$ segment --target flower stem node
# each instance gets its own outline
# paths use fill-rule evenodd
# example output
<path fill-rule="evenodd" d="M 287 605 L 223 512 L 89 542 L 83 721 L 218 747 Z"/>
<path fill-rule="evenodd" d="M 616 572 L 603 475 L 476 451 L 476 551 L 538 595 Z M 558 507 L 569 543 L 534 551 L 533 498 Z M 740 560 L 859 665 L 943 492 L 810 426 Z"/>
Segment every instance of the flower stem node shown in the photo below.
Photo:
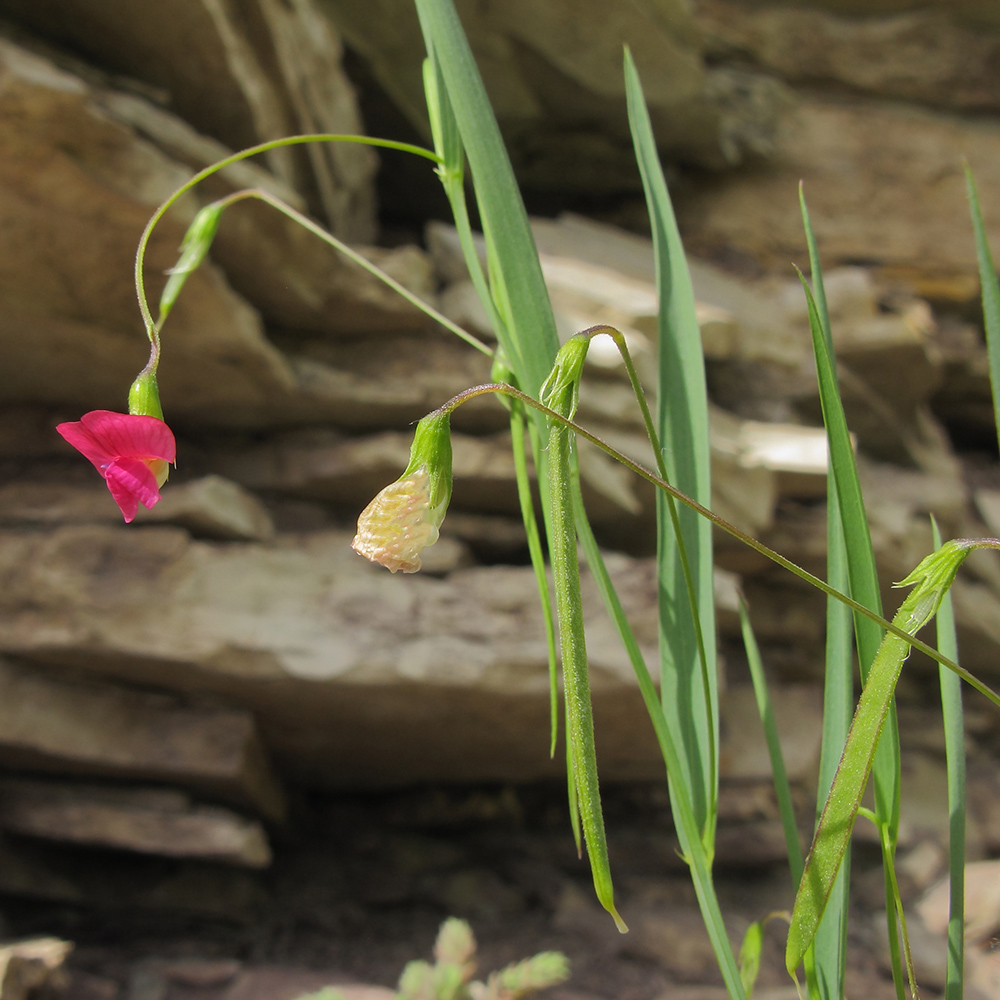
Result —
<path fill-rule="evenodd" d="M 352 543 L 354 551 L 394 572 L 414 573 L 421 569 L 421 552 L 437 541 L 452 492 L 452 458 L 449 415 L 436 411 L 420 421 L 416 430 L 407 468 L 399 479 L 382 490 L 359 516 L 357 533 Z"/>

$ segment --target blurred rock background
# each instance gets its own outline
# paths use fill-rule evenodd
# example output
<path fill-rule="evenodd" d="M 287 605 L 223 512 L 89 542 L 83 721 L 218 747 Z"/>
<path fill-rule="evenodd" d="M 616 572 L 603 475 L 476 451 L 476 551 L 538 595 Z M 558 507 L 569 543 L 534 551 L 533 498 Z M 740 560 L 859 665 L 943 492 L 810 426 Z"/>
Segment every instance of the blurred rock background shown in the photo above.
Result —
<path fill-rule="evenodd" d="M 520 524 L 502 407 L 487 399 L 455 415 L 455 502 L 421 577 L 394 578 L 349 550 L 356 513 L 405 466 L 412 422 L 460 389 L 487 379 L 489 363 L 359 269 L 262 204 L 228 210 L 207 264 L 191 278 L 164 332 L 162 403 L 179 442 L 178 466 L 159 506 L 125 528 L 102 482 L 52 429 L 92 408 L 118 409 L 147 352 L 131 280 L 136 242 L 151 211 L 194 172 L 234 149 L 294 132 L 360 132 L 424 143 L 420 31 L 408 0 L 193 0 L 152 5 L 94 0 L 4 0 L 0 7 L 0 776 L 0 892 L 73 902 L 118 894 L 131 905 L 215 906 L 203 873 L 211 870 L 225 912 L 239 868 L 266 868 L 299 790 L 419 789 L 429 784 L 527 783 L 558 777 L 562 764 L 548 760 L 546 651 Z M 823 258 L 841 370 L 886 593 L 929 549 L 931 512 L 946 536 L 1000 534 L 1000 480 L 962 163 L 972 164 L 994 246 L 1000 247 L 1000 16 L 989 0 L 852 2 L 466 0 L 458 4 L 521 179 L 563 334 L 603 321 L 622 327 L 648 371 L 656 310 L 652 254 L 626 123 L 620 46 L 630 44 L 642 76 L 690 258 L 708 362 L 717 509 L 793 559 L 823 571 L 825 462 L 804 300 L 790 264 L 806 265 L 796 186 L 803 180 Z M 198 205 L 240 188 L 260 185 L 311 215 L 458 322 L 487 337 L 429 165 L 347 144 L 278 150 L 230 168 L 184 198 L 158 227 L 146 261 L 153 301 Z M 816 761 L 824 602 L 751 552 L 720 536 L 718 586 L 725 669 L 723 770 L 732 825 L 720 863 L 765 864 L 783 852 L 738 641 L 734 588 L 746 591 L 777 696 L 795 778 L 808 789 Z M 584 448 L 587 503 L 641 640 L 655 648 L 650 490 Z M 600 762 L 606 783 L 659 780 L 663 770 L 628 665 L 595 593 L 588 592 Z M 954 587 L 963 663 L 995 685 L 1000 675 L 1000 564 L 977 553 Z M 933 667 L 912 658 L 899 689 L 914 787 L 931 788 L 943 773 Z M 617 365 L 596 349 L 583 388 L 582 419 L 622 450 L 646 461 L 639 418 Z M 1000 848 L 989 775 L 1000 727 L 981 701 L 969 699 L 970 748 L 985 765 L 969 824 L 974 856 Z M 140 890 L 89 886 L 52 841 L 159 859 Z M 943 804 L 917 802 L 904 845 L 913 851 L 947 825 Z M 940 857 L 915 869 L 924 888 L 940 873 Z"/>

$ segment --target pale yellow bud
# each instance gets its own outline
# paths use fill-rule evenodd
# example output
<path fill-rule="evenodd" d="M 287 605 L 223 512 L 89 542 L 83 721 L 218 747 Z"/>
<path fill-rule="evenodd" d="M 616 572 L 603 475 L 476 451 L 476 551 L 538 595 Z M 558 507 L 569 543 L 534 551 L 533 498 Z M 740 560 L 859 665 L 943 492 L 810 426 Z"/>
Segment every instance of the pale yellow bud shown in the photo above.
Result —
<path fill-rule="evenodd" d="M 357 533 L 352 543 L 353 549 L 370 560 L 379 563 L 394 573 L 401 570 L 405 573 L 418 572 L 421 567 L 420 552 L 437 541 L 445 505 L 431 509 L 430 477 L 423 465 L 410 474 L 384 488 L 365 509 L 359 517 Z"/>

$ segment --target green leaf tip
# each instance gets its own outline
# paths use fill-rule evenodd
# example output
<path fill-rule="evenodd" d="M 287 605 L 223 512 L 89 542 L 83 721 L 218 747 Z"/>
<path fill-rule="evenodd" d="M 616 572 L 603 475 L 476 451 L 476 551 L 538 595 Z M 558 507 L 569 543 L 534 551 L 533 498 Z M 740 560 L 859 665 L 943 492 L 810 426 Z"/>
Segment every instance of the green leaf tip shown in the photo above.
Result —
<path fill-rule="evenodd" d="M 157 325 L 161 327 L 173 307 L 189 275 L 199 268 L 205 259 L 217 232 L 223 210 L 226 205 L 222 202 L 213 202 L 199 210 L 189 227 L 182 241 L 180 257 L 176 265 L 170 270 L 168 280 L 163 290 L 159 305 L 160 317 Z"/>
<path fill-rule="evenodd" d="M 612 917 L 618 930 L 621 934 L 625 934 L 629 932 L 629 928 L 618 911 L 614 903 L 613 897 L 610 893 L 604 894 L 599 889 L 598 894 L 599 900 L 604 908 Z"/>

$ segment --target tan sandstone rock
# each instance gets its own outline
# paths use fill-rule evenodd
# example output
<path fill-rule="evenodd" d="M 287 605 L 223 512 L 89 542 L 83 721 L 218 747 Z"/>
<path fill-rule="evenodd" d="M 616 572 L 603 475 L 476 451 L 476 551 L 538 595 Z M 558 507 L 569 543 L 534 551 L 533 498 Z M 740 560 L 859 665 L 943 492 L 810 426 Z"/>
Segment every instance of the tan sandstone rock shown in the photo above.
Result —
<path fill-rule="evenodd" d="M 802 180 L 824 265 L 872 260 L 933 276 L 975 272 L 976 267 L 961 160 L 966 156 L 976 176 L 988 228 L 995 233 L 1000 222 L 993 207 L 1000 174 L 994 153 L 1000 134 L 991 120 L 963 119 L 887 102 L 803 94 L 783 117 L 773 162 L 757 170 L 708 180 L 685 192 L 676 209 L 689 252 L 708 255 L 725 249 L 739 251 L 768 268 L 787 268 L 789 261 L 807 262 L 797 195 L 798 182 Z"/>
<path fill-rule="evenodd" d="M 284 798 L 259 739 L 252 716 L 238 709 L 186 707 L 172 697 L 128 689 L 115 684 L 56 677 L 45 672 L 4 661 L 0 666 L 0 761 L 9 767 L 66 774 L 73 773 L 172 782 L 249 806 L 276 821 L 284 815 Z"/>
<path fill-rule="evenodd" d="M 70 48 L 86 52 L 96 64 L 146 83 L 180 118 L 235 150 L 281 136 L 308 132 L 357 133 L 362 130 L 353 91 L 342 70 L 340 41 L 311 0 L 252 0 L 235 6 L 208 0 L 147 10 L 132 6 L 117 10 L 97 0 L 48 0 L 38 3 L 10 0 L 4 14 Z M 270 171 L 307 198 L 345 240 L 370 240 L 375 230 L 372 182 L 374 155 L 362 146 L 342 145 L 270 151 L 263 159 Z"/>
<path fill-rule="evenodd" d="M 0 828 L 30 837 L 172 857 L 186 857 L 252 868 L 265 868 L 271 863 L 271 851 L 262 825 L 218 806 L 194 805 L 186 794 L 172 790 L 43 782 L 19 778 L 0 779 Z"/>

